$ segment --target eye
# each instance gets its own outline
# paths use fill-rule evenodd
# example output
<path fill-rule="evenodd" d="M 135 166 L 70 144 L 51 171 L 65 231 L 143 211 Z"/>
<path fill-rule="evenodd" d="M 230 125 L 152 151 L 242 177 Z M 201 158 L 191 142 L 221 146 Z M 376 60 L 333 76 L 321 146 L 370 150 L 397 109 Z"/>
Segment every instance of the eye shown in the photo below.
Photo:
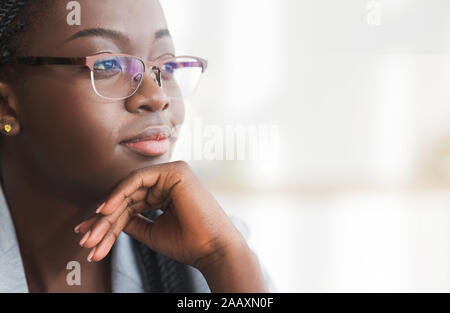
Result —
<path fill-rule="evenodd" d="M 96 62 L 94 66 L 95 71 L 96 70 L 105 71 L 120 71 L 123 69 L 122 68 L 119 61 L 116 59 L 108 59 L 104 60 L 101 60 Z"/>
<path fill-rule="evenodd" d="M 164 73 L 169 74 L 173 74 L 174 70 L 178 68 L 178 64 L 175 62 L 168 62 L 164 64 L 161 69 Z"/>
<path fill-rule="evenodd" d="M 172 81 L 174 78 L 175 73 L 178 68 L 178 63 L 176 62 L 166 62 L 168 63 L 164 63 L 161 68 L 161 75 L 163 80 L 168 81 Z"/>

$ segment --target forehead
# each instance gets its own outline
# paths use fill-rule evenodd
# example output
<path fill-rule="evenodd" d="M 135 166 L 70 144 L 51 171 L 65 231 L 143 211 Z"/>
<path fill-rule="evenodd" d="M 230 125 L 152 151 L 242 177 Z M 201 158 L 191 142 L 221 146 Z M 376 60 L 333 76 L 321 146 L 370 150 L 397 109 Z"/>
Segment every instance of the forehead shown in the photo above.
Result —
<path fill-rule="evenodd" d="M 31 55 L 69 55 L 81 55 L 93 49 L 104 49 L 117 50 L 124 53 L 137 54 L 143 57 L 147 57 L 152 49 L 173 49 L 170 37 L 165 36 L 155 41 L 155 35 L 168 28 L 159 1 L 155 0 L 78 0 L 80 7 L 81 25 L 70 25 L 67 21 L 68 16 L 74 10 L 66 8 L 69 1 L 57 0 L 46 12 L 42 12 L 43 17 L 35 25 L 30 33 L 28 50 Z M 128 40 L 118 40 L 105 36 L 83 36 L 71 41 L 66 41 L 79 32 L 88 29 L 100 29 L 112 30 L 126 35 Z"/>

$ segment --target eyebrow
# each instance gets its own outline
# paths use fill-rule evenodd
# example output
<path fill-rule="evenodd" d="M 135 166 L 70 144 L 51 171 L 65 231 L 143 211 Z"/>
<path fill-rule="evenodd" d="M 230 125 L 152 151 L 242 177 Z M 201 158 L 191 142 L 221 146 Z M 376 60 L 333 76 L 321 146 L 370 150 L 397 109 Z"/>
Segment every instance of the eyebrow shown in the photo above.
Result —
<path fill-rule="evenodd" d="M 127 35 L 119 31 L 109 29 L 101 28 L 91 28 L 89 29 L 85 29 L 78 32 L 66 39 L 65 42 L 71 41 L 78 38 L 95 36 L 100 37 L 104 37 L 124 42 L 129 42 L 130 40 Z M 161 29 L 156 31 L 154 37 L 155 41 L 164 37 L 171 37 L 170 33 L 168 29 Z"/>
<path fill-rule="evenodd" d="M 164 37 L 171 37 L 171 35 L 168 29 L 162 29 L 157 31 L 156 31 L 154 40 L 156 41 L 157 40 Z"/>

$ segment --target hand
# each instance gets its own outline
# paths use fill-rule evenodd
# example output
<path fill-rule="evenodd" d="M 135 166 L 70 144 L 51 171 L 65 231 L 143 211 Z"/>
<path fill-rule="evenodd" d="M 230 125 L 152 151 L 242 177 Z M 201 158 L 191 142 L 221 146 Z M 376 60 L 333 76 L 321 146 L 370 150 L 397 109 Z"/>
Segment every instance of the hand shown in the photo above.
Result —
<path fill-rule="evenodd" d="M 185 264 L 194 266 L 199 269 L 207 268 L 227 251 L 233 251 L 247 247 L 245 240 L 241 234 L 234 226 L 224 211 L 214 198 L 202 185 L 185 162 L 179 161 L 170 163 L 155 165 L 134 171 L 118 185 L 105 202 L 99 213 L 78 225 L 75 230 L 86 234 L 80 243 L 84 247 L 92 249 L 88 258 L 95 261 L 100 261 L 109 253 L 116 239 L 122 230 L 155 251 Z M 142 212 L 161 209 L 164 213 L 154 221 L 142 216 Z"/>

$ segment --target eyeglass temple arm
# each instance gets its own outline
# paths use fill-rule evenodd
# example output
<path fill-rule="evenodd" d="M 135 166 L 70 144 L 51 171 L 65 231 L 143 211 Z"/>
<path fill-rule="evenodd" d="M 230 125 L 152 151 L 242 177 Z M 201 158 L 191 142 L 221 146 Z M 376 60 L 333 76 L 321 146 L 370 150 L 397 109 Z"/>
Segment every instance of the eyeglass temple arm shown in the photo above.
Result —
<path fill-rule="evenodd" d="M 36 57 L 31 56 L 27 57 L 13 57 L 8 60 L 8 63 L 18 64 L 33 65 L 82 65 L 87 66 L 86 61 L 86 57 L 74 57 L 70 58 L 66 57 Z"/>

